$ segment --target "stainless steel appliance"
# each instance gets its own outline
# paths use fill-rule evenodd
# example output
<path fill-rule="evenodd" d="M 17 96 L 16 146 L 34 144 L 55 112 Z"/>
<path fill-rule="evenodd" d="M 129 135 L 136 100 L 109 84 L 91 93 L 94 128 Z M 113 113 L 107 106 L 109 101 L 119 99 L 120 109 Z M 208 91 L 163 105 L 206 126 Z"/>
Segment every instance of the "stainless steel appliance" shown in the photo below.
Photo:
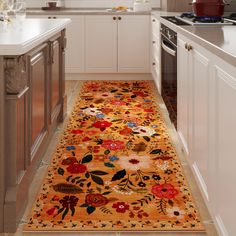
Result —
<path fill-rule="evenodd" d="M 162 91 L 161 89 L 162 96 L 168 110 L 170 118 L 173 124 L 177 127 L 177 33 L 172 30 L 165 25 L 161 23 L 161 57 L 162 65 L 161 69 L 162 77 L 162 84 L 161 82 Z"/>

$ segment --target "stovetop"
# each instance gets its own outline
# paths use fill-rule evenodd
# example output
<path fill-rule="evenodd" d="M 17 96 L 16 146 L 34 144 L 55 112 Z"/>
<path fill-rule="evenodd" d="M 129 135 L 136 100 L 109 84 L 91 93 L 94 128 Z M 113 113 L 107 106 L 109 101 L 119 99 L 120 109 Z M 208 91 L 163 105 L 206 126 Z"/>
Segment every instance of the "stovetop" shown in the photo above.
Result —
<path fill-rule="evenodd" d="M 203 17 L 197 17 L 191 12 L 187 12 L 189 13 L 183 13 L 179 16 L 172 16 L 162 17 L 165 19 L 177 25 L 236 25 L 236 13 L 231 14 L 230 16 L 224 17 L 207 17 L 209 16 Z"/>

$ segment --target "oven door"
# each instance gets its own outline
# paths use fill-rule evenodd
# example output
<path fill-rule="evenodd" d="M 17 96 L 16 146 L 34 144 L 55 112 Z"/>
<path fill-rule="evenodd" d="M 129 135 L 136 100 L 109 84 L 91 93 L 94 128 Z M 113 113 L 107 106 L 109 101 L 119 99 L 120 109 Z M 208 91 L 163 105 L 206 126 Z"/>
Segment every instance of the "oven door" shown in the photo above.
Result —
<path fill-rule="evenodd" d="M 177 47 L 168 39 L 164 36 L 162 34 L 161 46 L 161 50 L 162 74 L 162 96 L 168 110 L 170 118 L 176 128 L 177 126 Z"/>

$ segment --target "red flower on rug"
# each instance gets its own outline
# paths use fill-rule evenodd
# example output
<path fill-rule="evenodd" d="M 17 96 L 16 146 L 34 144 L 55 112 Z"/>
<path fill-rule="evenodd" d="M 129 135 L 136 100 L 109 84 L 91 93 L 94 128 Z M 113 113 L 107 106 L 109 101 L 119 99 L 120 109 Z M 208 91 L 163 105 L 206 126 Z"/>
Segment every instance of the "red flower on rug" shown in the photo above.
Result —
<path fill-rule="evenodd" d="M 144 109 L 145 112 L 149 113 L 153 113 L 155 111 L 152 109 Z"/>
<path fill-rule="evenodd" d="M 124 128 L 119 132 L 121 135 L 128 136 L 132 133 L 133 133 L 133 130 L 126 126 L 125 128 Z"/>
<path fill-rule="evenodd" d="M 124 202 L 117 202 L 113 204 L 112 208 L 116 208 L 116 212 L 123 213 L 125 213 L 126 210 L 129 210 L 129 205 Z"/>
<path fill-rule="evenodd" d="M 57 208 L 53 207 L 45 212 L 49 215 L 53 215 L 56 209 Z"/>
<path fill-rule="evenodd" d="M 173 185 L 169 184 L 157 184 L 151 187 L 153 188 L 151 190 L 153 194 L 159 198 L 164 198 L 171 199 L 175 197 L 178 193 L 178 190 L 175 189 Z"/>
<path fill-rule="evenodd" d="M 123 141 L 115 140 L 104 140 L 101 146 L 105 148 L 105 149 L 114 150 L 120 150 L 125 149 L 125 146 Z"/>
<path fill-rule="evenodd" d="M 112 103 L 111 104 L 120 106 L 124 105 L 127 105 L 127 103 L 123 101 L 119 100 L 114 100 L 110 102 Z"/>
<path fill-rule="evenodd" d="M 77 129 L 75 129 L 70 132 L 73 134 L 79 134 L 83 133 L 83 130 Z"/>
<path fill-rule="evenodd" d="M 66 196 L 62 198 L 59 202 L 62 204 L 63 208 L 67 208 L 70 207 L 72 208 L 76 206 L 79 199 L 77 197 L 73 196 Z"/>
<path fill-rule="evenodd" d="M 135 94 L 137 96 L 146 97 L 148 95 L 140 91 L 134 91 L 133 94 Z"/>
<path fill-rule="evenodd" d="M 69 157 L 63 160 L 62 161 L 62 165 L 69 165 L 77 162 L 77 159 L 74 157 Z"/>
<path fill-rule="evenodd" d="M 84 142 L 92 140 L 88 137 L 84 137 L 82 140 Z"/>
<path fill-rule="evenodd" d="M 86 204 L 96 207 L 100 207 L 105 205 L 109 202 L 108 199 L 101 194 L 88 194 L 86 197 Z"/>
<path fill-rule="evenodd" d="M 67 168 L 67 171 L 73 174 L 73 173 L 77 173 L 81 174 L 86 172 L 87 168 L 85 165 L 76 163 L 72 163 L 74 164 L 70 164 Z"/>
<path fill-rule="evenodd" d="M 100 121 L 98 121 L 93 124 L 93 127 L 98 128 L 102 131 L 104 131 L 104 130 L 112 125 L 112 123 L 104 120 Z"/>
<path fill-rule="evenodd" d="M 101 112 L 107 115 L 108 114 L 114 110 L 110 108 L 103 108 L 102 107 Z"/>

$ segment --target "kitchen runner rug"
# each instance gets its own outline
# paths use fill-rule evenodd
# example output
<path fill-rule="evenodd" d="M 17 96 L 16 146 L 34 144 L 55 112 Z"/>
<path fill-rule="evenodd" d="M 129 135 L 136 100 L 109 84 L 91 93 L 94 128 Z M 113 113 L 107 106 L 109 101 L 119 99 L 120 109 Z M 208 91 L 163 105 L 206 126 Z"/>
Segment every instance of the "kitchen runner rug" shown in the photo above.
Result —
<path fill-rule="evenodd" d="M 23 231 L 200 231 L 204 229 L 175 151 L 168 134 L 167 129 L 156 101 L 156 95 L 153 82 L 147 81 L 135 81 L 131 82 L 117 81 L 89 81 L 84 83 L 80 96 L 75 106 L 70 119 L 55 153 L 27 223 Z"/>

